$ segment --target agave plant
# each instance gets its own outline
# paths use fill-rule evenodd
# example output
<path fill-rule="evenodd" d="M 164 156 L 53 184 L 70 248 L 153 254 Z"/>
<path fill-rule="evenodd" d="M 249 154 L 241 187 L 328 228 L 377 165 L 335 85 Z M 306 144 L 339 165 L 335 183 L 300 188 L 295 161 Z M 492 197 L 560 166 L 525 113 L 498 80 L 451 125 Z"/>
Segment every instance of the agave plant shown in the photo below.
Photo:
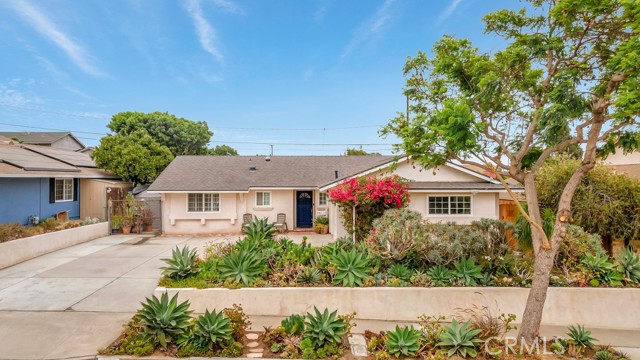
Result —
<path fill-rule="evenodd" d="M 427 275 L 431 280 L 435 286 L 445 286 L 449 285 L 453 276 L 451 271 L 442 265 L 438 265 L 431 268 L 427 271 Z"/>
<path fill-rule="evenodd" d="M 389 278 L 396 278 L 406 282 L 410 281 L 412 275 L 412 271 L 409 268 L 402 264 L 394 264 L 388 269 L 387 274 Z"/>
<path fill-rule="evenodd" d="M 420 347 L 421 331 L 415 330 L 413 326 L 407 326 L 401 327 L 397 325 L 394 331 L 389 331 L 387 334 L 386 344 L 389 354 L 399 357 L 403 356 L 406 357 L 416 355 Z"/>
<path fill-rule="evenodd" d="M 188 328 L 192 311 L 188 310 L 191 304 L 187 301 L 178 304 L 178 294 L 175 294 L 170 300 L 167 292 L 163 292 L 159 300 L 155 295 L 146 299 L 146 303 L 142 303 L 142 307 L 136 314 L 143 329 L 143 335 L 146 339 L 150 339 L 157 342 L 165 349 L 169 343 L 175 340 Z"/>
<path fill-rule="evenodd" d="M 272 239 L 276 231 L 273 224 L 269 223 L 268 218 L 263 218 L 259 219 L 255 217 L 254 219 L 243 228 L 243 233 L 247 238 L 257 240 L 258 242 Z"/>
<path fill-rule="evenodd" d="M 470 327 L 471 323 L 469 320 L 460 326 L 456 319 L 453 319 L 452 324 L 444 328 L 444 330 L 440 335 L 440 342 L 437 343 L 436 346 L 448 349 L 448 356 L 450 357 L 457 353 L 464 357 L 470 356 L 475 358 L 477 355 L 476 344 L 483 341 L 477 337 L 481 330 L 479 329 L 474 329 Z"/>
<path fill-rule="evenodd" d="M 308 312 L 306 315 L 304 334 L 304 338 L 311 340 L 316 349 L 328 344 L 342 344 L 342 338 L 346 333 L 348 324 L 341 319 L 337 317 L 337 310 L 330 313 L 326 307 L 322 313 L 314 306 L 314 314 Z"/>
<path fill-rule="evenodd" d="M 454 266 L 453 275 L 457 278 L 464 284 L 470 286 L 477 286 L 477 281 L 483 278 L 482 268 L 475 263 L 475 259 L 472 255 L 471 257 L 454 262 Z"/>
<path fill-rule="evenodd" d="M 587 253 L 582 260 L 582 264 L 585 269 L 589 271 L 595 276 L 597 280 L 612 285 L 620 285 L 622 281 L 622 275 L 618 272 L 614 263 L 609 257 L 608 255 L 598 253 L 594 255 Z"/>
<path fill-rule="evenodd" d="M 230 279 L 243 283 L 246 287 L 250 283 L 255 282 L 261 275 L 264 268 L 262 260 L 256 254 L 241 250 L 237 250 L 222 258 L 222 262 L 218 265 L 218 269 L 220 272 L 220 276 L 223 280 Z"/>
<path fill-rule="evenodd" d="M 305 323 L 305 319 L 303 315 L 293 314 L 286 318 L 281 321 L 281 325 L 284 330 L 286 334 L 291 335 L 297 336 L 303 334 Z"/>
<path fill-rule="evenodd" d="M 313 267 L 306 267 L 301 270 L 302 271 L 298 274 L 296 279 L 298 283 L 307 284 L 318 284 L 321 280 L 321 273 L 317 268 Z"/>
<path fill-rule="evenodd" d="M 168 265 L 161 268 L 163 276 L 176 279 L 181 279 L 198 272 L 197 259 L 198 258 L 196 249 L 190 249 L 186 245 L 182 249 L 176 248 L 172 250 L 172 255 L 169 259 L 160 259 Z"/>
<path fill-rule="evenodd" d="M 592 337 L 591 331 L 586 330 L 584 326 L 578 324 L 575 326 L 569 326 L 567 335 L 569 336 L 571 344 L 580 347 L 587 348 L 591 348 L 595 345 L 594 342 L 598 340 Z"/>
<path fill-rule="evenodd" d="M 221 312 L 216 312 L 215 309 L 210 313 L 207 308 L 204 314 L 199 316 L 196 320 L 195 323 L 194 335 L 202 339 L 204 343 L 208 344 L 209 347 L 218 345 L 232 338 L 233 329 L 230 324 L 230 320 Z"/>
<path fill-rule="evenodd" d="M 617 270 L 629 281 L 636 283 L 640 283 L 640 257 L 633 252 L 631 248 L 626 248 L 621 251 L 617 258 L 618 265 Z"/>
<path fill-rule="evenodd" d="M 341 250 L 333 257 L 332 262 L 335 266 L 337 271 L 333 281 L 336 285 L 342 283 L 343 286 L 353 287 L 357 285 L 362 287 L 362 280 L 366 277 L 370 270 L 370 261 L 365 254 L 354 249 L 349 251 Z"/>
<path fill-rule="evenodd" d="M 611 353 L 609 351 L 603 350 L 599 350 L 601 351 L 597 351 L 594 355 L 594 359 L 597 360 L 615 360 L 615 356 Z"/>

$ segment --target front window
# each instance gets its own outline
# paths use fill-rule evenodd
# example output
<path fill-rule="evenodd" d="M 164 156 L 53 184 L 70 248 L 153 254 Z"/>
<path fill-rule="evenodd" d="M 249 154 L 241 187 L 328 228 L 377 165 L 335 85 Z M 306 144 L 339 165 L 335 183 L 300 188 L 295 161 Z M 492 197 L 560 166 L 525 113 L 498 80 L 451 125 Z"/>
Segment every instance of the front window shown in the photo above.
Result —
<path fill-rule="evenodd" d="M 55 179 L 55 202 L 73 201 L 73 179 L 69 178 L 70 179 Z"/>
<path fill-rule="evenodd" d="M 219 194 L 215 193 L 188 193 L 188 212 L 218 212 L 220 209 L 220 203 Z"/>
<path fill-rule="evenodd" d="M 256 205 L 259 206 L 271 206 L 271 192 L 257 192 L 256 195 Z"/>
<path fill-rule="evenodd" d="M 326 206 L 327 204 L 327 193 L 323 192 L 319 194 L 319 206 Z"/>
<path fill-rule="evenodd" d="M 428 201 L 428 213 L 431 215 L 471 215 L 471 196 L 429 196 Z"/>

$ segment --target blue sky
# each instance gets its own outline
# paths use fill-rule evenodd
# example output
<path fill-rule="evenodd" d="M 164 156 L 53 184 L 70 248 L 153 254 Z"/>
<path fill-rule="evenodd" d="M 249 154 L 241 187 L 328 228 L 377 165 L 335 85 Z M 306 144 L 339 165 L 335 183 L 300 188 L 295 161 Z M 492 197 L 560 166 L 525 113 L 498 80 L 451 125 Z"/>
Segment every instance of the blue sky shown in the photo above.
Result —
<path fill-rule="evenodd" d="M 436 0 L 301 0 L 279 1 L 255 0 L 200 0 L 170 1 L 148 0 L 23 1 L 3 0 L 0 7 L 0 131 L 39 131 L 35 127 L 72 130 L 88 145 L 96 145 L 111 116 L 120 111 L 166 111 L 188 119 L 207 121 L 214 134 L 211 145 L 225 143 L 238 149 L 241 154 L 265 154 L 273 143 L 277 154 L 325 155 L 343 153 L 346 147 L 321 144 L 380 144 L 363 146 L 367 150 L 389 153 L 393 139 L 380 139 L 376 130 L 404 108 L 402 68 L 407 57 L 421 50 L 427 51 L 444 33 L 472 39 L 477 46 L 489 51 L 500 42 L 483 34 L 481 18 L 485 13 L 501 8 L 522 6 L 518 1 Z M 307 144 L 301 147 L 283 144 Z"/>

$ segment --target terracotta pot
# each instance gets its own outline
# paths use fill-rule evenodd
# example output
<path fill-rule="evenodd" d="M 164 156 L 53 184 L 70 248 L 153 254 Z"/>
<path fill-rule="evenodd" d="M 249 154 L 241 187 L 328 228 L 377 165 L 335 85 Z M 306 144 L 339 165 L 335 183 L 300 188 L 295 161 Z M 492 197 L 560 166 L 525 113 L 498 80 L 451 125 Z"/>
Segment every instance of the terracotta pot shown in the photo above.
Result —
<path fill-rule="evenodd" d="M 322 234 L 328 234 L 329 229 L 328 225 L 324 225 L 322 228 Z"/>
<path fill-rule="evenodd" d="M 126 225 L 128 226 L 123 226 L 122 229 L 122 233 L 125 234 L 130 234 L 131 232 L 131 225 Z"/>
<path fill-rule="evenodd" d="M 152 224 L 148 224 L 146 225 L 145 226 L 145 230 L 143 231 L 147 232 L 151 232 L 153 231 L 153 227 Z"/>

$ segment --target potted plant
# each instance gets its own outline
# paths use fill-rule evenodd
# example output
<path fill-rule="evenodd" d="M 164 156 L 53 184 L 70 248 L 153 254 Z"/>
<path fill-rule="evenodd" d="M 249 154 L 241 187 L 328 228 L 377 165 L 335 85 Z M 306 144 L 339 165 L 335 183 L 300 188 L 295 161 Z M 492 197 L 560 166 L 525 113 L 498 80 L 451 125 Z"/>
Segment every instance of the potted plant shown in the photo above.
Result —
<path fill-rule="evenodd" d="M 143 210 L 142 217 L 142 222 L 145 227 L 144 230 L 146 232 L 152 232 L 153 230 L 152 224 L 153 222 L 153 214 L 151 210 L 152 209 L 146 208 Z"/>
<path fill-rule="evenodd" d="M 123 218 L 120 216 L 116 214 L 111 217 L 111 225 L 112 233 L 116 233 L 116 232 L 120 231 L 123 225 Z"/>
<path fill-rule="evenodd" d="M 322 216 L 315 219 L 314 224 L 314 231 L 319 234 L 328 234 L 328 228 L 329 220 L 326 216 Z"/>
<path fill-rule="evenodd" d="M 124 207 L 123 224 L 122 229 L 124 234 L 130 234 L 132 227 L 134 223 L 136 212 L 134 195 L 128 194 L 125 199 L 126 202 Z"/>

